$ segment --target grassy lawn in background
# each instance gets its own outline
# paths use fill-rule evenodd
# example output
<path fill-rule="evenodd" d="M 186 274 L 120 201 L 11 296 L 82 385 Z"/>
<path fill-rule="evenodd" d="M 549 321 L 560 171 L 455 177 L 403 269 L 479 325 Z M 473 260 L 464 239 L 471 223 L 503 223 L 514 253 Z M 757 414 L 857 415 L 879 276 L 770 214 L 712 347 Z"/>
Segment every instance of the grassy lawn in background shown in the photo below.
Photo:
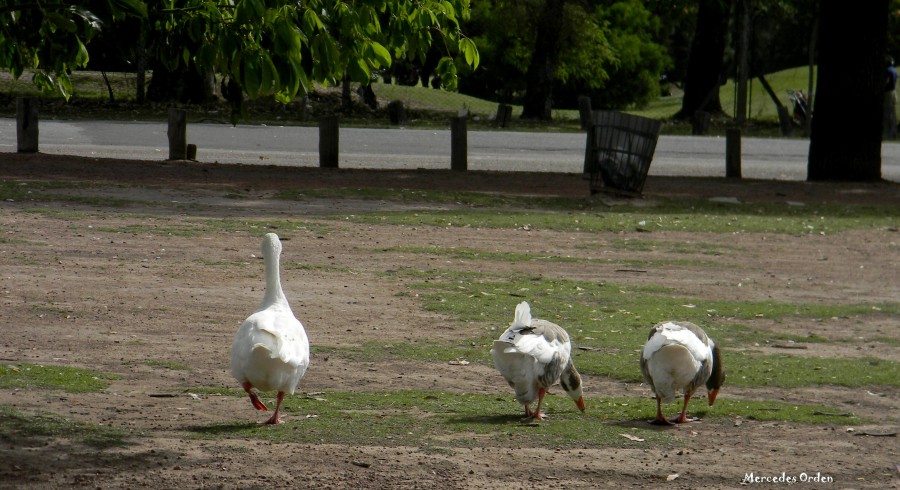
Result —
<path fill-rule="evenodd" d="M 61 98 L 47 97 L 41 112 L 64 119 L 109 119 L 166 120 L 167 104 L 133 105 L 135 76 L 131 73 L 106 73 L 106 79 L 101 72 L 75 71 L 72 76 L 75 94 L 67 105 Z M 446 119 L 464 108 L 473 116 L 469 125 L 471 129 L 491 129 L 493 116 L 497 110 L 498 103 L 466 95 L 418 86 L 404 86 L 375 82 L 373 88 L 383 105 L 392 100 L 400 100 L 411 110 L 410 126 L 447 125 Z M 757 79 L 749 84 L 749 115 L 753 123 L 746 126 L 745 135 L 778 136 L 776 107 Z M 281 106 L 267 99 L 250 104 L 250 124 L 315 125 L 316 118 L 298 108 L 300 103 L 295 102 L 288 106 Z M 690 124 L 671 121 L 671 117 L 680 109 L 682 91 L 672 86 L 671 95 L 657 99 L 645 107 L 629 109 L 625 112 L 668 121 L 662 128 L 663 134 L 690 134 Z M 553 122 L 519 121 L 522 107 L 514 104 L 512 130 L 579 131 L 579 116 L 575 109 L 558 109 L 553 111 Z M 807 90 L 808 68 L 803 66 L 769 74 L 765 77 L 781 101 L 790 109 L 788 90 Z M 0 75 L 0 94 L 11 97 L 40 95 L 31 83 L 27 73 L 15 81 L 7 71 Z M 199 121 L 227 121 L 226 108 L 203 106 L 189 109 L 189 119 Z M 343 124 L 350 126 L 387 126 L 383 117 L 364 116 L 360 114 L 342 117 Z M 720 100 L 726 114 L 733 114 L 736 91 L 735 82 L 730 80 L 720 88 Z M 730 119 L 713 120 L 711 134 L 723 133 Z M 109 104 L 107 79 L 117 105 Z M 11 113 L 3 115 L 14 118 L 14 104 Z"/>

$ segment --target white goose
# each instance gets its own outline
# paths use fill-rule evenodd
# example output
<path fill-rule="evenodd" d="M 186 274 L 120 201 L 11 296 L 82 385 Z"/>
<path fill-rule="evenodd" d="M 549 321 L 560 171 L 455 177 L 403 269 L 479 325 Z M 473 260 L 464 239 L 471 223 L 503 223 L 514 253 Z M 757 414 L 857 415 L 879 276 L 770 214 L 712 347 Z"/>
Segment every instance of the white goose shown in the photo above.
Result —
<path fill-rule="evenodd" d="M 566 393 L 574 400 L 582 413 L 585 409 L 580 376 L 573 363 L 571 356 L 571 343 L 567 332 L 560 326 L 545 320 L 531 318 L 529 303 L 523 302 L 516 307 L 513 324 L 493 344 L 491 352 L 495 365 L 510 386 L 514 388 L 517 400 L 524 405 L 526 418 L 545 419 L 541 409 L 543 399 L 548 388 L 558 382 Z M 529 405 L 537 399 L 537 409 L 532 412 Z"/>
<path fill-rule="evenodd" d="M 285 393 L 293 394 L 306 371 L 310 361 L 308 338 L 303 326 L 294 316 L 282 289 L 279 266 L 282 245 L 277 234 L 269 233 L 263 238 L 261 249 L 265 264 L 266 289 L 262 303 L 258 309 L 243 322 L 235 335 L 232 347 L 231 372 L 248 394 L 253 405 L 257 410 L 268 411 L 267 407 L 260 401 L 253 388 L 262 391 L 277 391 L 277 404 L 273 415 L 265 423 L 280 424 L 279 411 Z"/>
<path fill-rule="evenodd" d="M 708 402 L 711 407 L 725 378 L 719 347 L 699 326 L 689 322 L 662 322 L 650 329 L 648 340 L 643 348 L 640 363 L 642 374 L 654 393 L 657 401 L 657 417 L 650 423 L 664 425 L 689 422 L 686 414 L 688 403 L 696 389 L 705 384 L 708 390 Z M 676 390 L 684 393 L 684 405 L 681 413 L 670 421 L 662 415 L 661 404 L 673 402 Z"/>

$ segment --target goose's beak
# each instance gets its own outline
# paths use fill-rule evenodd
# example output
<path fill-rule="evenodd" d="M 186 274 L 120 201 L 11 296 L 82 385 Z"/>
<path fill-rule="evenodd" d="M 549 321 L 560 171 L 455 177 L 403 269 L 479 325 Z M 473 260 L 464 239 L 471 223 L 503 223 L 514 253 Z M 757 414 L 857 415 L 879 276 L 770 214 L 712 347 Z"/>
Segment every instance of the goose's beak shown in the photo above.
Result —
<path fill-rule="evenodd" d="M 575 402 L 577 406 L 580 410 L 582 412 L 584 412 L 586 408 L 583 396 L 578 398 Z"/>
<path fill-rule="evenodd" d="M 717 387 L 716 389 L 710 390 L 708 393 L 708 401 L 709 407 L 713 405 L 718 394 L 719 390 Z"/>

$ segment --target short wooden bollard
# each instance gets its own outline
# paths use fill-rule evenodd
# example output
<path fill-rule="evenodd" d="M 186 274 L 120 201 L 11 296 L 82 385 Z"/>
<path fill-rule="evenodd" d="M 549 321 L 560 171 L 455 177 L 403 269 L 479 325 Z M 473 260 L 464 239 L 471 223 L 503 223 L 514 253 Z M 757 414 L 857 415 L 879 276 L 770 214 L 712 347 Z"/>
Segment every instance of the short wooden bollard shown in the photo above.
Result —
<path fill-rule="evenodd" d="M 502 128 L 506 128 L 510 125 L 512 117 L 512 106 L 502 103 L 498 105 L 497 117 L 496 121 L 498 127 Z"/>
<path fill-rule="evenodd" d="M 451 119 L 451 170 L 456 171 L 467 171 L 467 117 L 455 117 Z"/>
<path fill-rule="evenodd" d="M 339 168 L 339 121 L 337 116 L 332 115 L 330 116 L 324 116 L 319 119 L 319 146 L 320 168 Z"/>
<path fill-rule="evenodd" d="M 741 130 L 737 128 L 731 128 L 726 130 L 726 178 L 742 178 L 741 148 Z"/>
<path fill-rule="evenodd" d="M 708 134 L 711 121 L 711 114 L 704 111 L 696 111 L 691 118 L 692 130 L 692 135 L 704 135 Z"/>
<path fill-rule="evenodd" d="M 187 160 L 196 161 L 197 157 L 197 145 L 193 144 L 187 144 L 186 149 L 186 158 Z"/>
<path fill-rule="evenodd" d="M 17 114 L 17 151 L 20 153 L 34 153 L 38 152 L 39 144 L 39 99 L 35 97 L 19 97 L 16 102 Z"/>
<path fill-rule="evenodd" d="M 390 122 L 393 125 L 406 125 L 408 122 L 407 113 L 402 101 L 398 100 L 393 100 L 388 105 L 388 110 Z"/>
<path fill-rule="evenodd" d="M 577 100 L 578 103 L 580 126 L 582 130 L 588 130 L 592 125 L 592 102 L 590 97 L 586 96 L 579 96 Z"/>
<path fill-rule="evenodd" d="M 186 111 L 182 109 L 170 108 L 168 112 L 168 128 L 167 133 L 169 144 L 169 160 L 185 160 L 187 156 L 186 116 Z"/>

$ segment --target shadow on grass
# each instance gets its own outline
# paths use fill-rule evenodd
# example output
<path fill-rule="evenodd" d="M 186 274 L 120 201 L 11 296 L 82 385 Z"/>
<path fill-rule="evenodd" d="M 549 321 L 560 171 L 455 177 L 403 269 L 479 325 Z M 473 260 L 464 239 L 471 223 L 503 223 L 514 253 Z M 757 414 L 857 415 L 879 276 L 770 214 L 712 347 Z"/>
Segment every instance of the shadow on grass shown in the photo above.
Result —
<path fill-rule="evenodd" d="M 187 431 L 207 436 L 225 436 L 239 434 L 251 430 L 266 427 L 274 427 L 271 425 L 267 425 L 252 421 L 246 422 L 235 422 L 201 426 L 191 426 L 186 428 Z"/>

